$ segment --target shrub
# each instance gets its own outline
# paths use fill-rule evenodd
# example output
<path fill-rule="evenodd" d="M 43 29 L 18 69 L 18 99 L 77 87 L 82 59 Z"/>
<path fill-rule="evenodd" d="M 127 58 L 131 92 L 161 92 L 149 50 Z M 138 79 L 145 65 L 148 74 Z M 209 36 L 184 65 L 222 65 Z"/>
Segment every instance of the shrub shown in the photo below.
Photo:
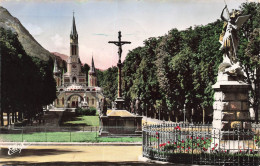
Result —
<path fill-rule="evenodd" d="M 91 107 L 87 109 L 80 108 L 76 108 L 75 112 L 77 116 L 78 115 L 88 115 L 92 116 L 96 115 L 96 108 L 92 107 Z"/>

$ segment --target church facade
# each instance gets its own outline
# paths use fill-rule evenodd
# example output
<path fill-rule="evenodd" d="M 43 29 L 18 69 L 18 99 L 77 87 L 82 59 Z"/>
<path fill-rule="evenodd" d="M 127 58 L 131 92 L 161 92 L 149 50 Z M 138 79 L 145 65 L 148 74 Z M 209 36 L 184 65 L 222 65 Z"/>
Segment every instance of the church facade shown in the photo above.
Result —
<path fill-rule="evenodd" d="M 95 69 L 93 55 L 92 57 L 92 61 L 90 69 L 88 75 L 88 81 L 86 77 L 86 74 L 81 72 L 81 66 L 79 54 L 78 41 L 78 37 L 74 15 L 73 14 L 72 27 L 70 38 L 70 55 L 67 60 L 67 72 L 63 73 L 59 70 L 56 59 L 55 62 L 53 72 L 56 82 L 56 86 L 57 92 L 56 91 L 57 98 L 54 103 L 55 108 L 75 108 L 80 107 L 83 102 L 88 104 L 89 107 L 94 107 L 98 109 L 99 107 L 99 103 L 101 103 L 104 97 L 103 98 L 102 88 L 97 86 L 97 77 Z"/>

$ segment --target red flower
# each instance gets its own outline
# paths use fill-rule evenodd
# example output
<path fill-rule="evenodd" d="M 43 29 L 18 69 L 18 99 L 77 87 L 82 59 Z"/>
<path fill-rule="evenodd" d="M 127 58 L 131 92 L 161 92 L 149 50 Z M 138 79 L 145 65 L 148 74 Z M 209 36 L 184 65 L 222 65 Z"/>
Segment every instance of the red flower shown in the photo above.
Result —
<path fill-rule="evenodd" d="M 182 143 L 184 143 L 184 140 L 182 140 Z"/>
<path fill-rule="evenodd" d="M 242 151 L 243 150 L 240 150 L 240 154 Z"/>
<path fill-rule="evenodd" d="M 198 139 L 199 139 L 199 137 L 195 138 Z"/>
<path fill-rule="evenodd" d="M 197 143 L 197 146 L 199 146 L 199 143 Z"/>
<path fill-rule="evenodd" d="M 168 144 L 170 144 L 170 141 L 168 141 Z"/>
<path fill-rule="evenodd" d="M 177 148 L 180 148 L 180 146 L 177 146 Z"/>
<path fill-rule="evenodd" d="M 158 139 L 159 139 L 159 137 L 155 137 Z"/>
<path fill-rule="evenodd" d="M 206 144 L 206 141 L 204 141 L 204 144 Z"/>
<path fill-rule="evenodd" d="M 176 144 L 176 142 L 173 143 Z"/>
<path fill-rule="evenodd" d="M 166 146 L 166 143 L 164 143 L 163 146 Z"/>
<path fill-rule="evenodd" d="M 182 146 L 181 148 L 183 149 L 185 147 Z"/>
<path fill-rule="evenodd" d="M 215 146 L 216 147 L 219 145 L 216 143 Z"/>
<path fill-rule="evenodd" d="M 225 152 L 227 152 L 226 149 Z"/>
<path fill-rule="evenodd" d="M 208 137 L 205 138 L 208 139 Z"/>
<path fill-rule="evenodd" d="M 162 145 L 163 144 L 159 144 L 160 148 Z"/>
<path fill-rule="evenodd" d="M 202 137 L 201 140 L 204 140 L 204 137 Z"/>
<path fill-rule="evenodd" d="M 187 152 L 188 152 L 187 148 L 186 151 Z"/>
<path fill-rule="evenodd" d="M 191 147 L 188 147 L 189 150 Z"/>
<path fill-rule="evenodd" d="M 215 149 L 213 146 L 212 151 Z"/>
<path fill-rule="evenodd" d="M 192 137 L 189 138 L 192 139 Z"/>
<path fill-rule="evenodd" d="M 158 135 L 158 132 L 156 132 L 156 135 Z"/>
<path fill-rule="evenodd" d="M 252 152 L 252 149 L 250 149 L 250 152 Z"/>

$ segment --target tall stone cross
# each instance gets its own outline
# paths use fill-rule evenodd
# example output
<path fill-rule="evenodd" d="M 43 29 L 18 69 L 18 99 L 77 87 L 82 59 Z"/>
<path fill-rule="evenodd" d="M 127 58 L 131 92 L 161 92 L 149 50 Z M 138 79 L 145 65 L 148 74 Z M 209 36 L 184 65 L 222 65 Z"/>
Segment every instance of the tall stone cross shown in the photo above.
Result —
<path fill-rule="evenodd" d="M 121 61 L 122 49 L 122 45 L 127 44 L 131 44 L 131 42 L 127 41 L 121 41 L 121 36 L 122 38 L 121 31 L 119 31 L 118 34 L 118 41 L 110 41 L 107 43 L 111 43 L 116 45 L 117 47 L 118 45 L 118 53 L 119 59 L 117 64 L 118 68 L 118 79 L 119 77 L 118 82 L 118 98 L 122 98 L 122 93 L 121 84 L 122 80 L 121 75 L 121 69 L 122 65 Z"/>
<path fill-rule="evenodd" d="M 122 47 L 122 45 L 127 44 L 131 44 L 131 42 L 125 41 L 121 41 L 121 36 L 122 38 L 121 31 L 119 31 L 118 34 L 118 41 L 110 41 L 107 43 L 111 43 L 116 45 L 117 47 L 118 45 L 118 53 L 119 59 L 118 63 L 121 63 Z"/>

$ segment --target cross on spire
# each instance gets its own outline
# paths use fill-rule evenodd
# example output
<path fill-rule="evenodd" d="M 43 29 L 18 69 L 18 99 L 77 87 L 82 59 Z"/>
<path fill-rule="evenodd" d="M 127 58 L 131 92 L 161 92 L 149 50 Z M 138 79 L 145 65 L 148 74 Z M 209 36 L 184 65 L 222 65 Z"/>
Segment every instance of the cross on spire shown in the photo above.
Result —
<path fill-rule="evenodd" d="M 121 63 L 122 47 L 122 45 L 127 44 L 131 44 L 131 42 L 127 41 L 121 41 L 121 36 L 122 38 L 121 31 L 119 31 L 118 34 L 118 41 L 110 41 L 107 43 L 111 43 L 116 45 L 117 47 L 118 45 L 118 51 L 119 59 L 118 63 Z"/>

